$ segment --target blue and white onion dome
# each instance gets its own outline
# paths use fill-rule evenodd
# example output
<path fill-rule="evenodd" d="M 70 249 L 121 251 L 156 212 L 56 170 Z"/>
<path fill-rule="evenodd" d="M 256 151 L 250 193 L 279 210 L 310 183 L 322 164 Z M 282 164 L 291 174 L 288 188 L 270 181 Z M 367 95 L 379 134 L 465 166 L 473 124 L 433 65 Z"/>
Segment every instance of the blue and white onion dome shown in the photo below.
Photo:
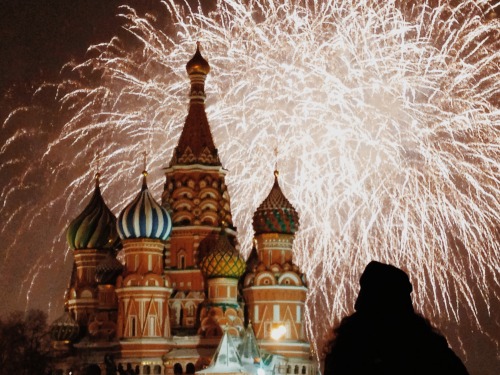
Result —
<path fill-rule="evenodd" d="M 170 234 L 172 229 L 172 220 L 167 210 L 157 203 L 151 195 L 148 189 L 146 180 L 147 172 L 143 170 L 143 182 L 141 191 L 131 203 L 127 205 L 118 218 L 117 225 L 118 233 L 121 239 L 148 238 L 153 239 L 166 240 Z"/>

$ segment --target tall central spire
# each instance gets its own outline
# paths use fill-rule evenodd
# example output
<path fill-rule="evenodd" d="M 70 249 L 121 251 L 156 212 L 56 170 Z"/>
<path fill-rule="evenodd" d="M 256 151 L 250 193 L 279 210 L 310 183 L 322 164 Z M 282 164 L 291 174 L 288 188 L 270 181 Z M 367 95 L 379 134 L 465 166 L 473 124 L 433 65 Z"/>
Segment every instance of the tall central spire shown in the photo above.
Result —
<path fill-rule="evenodd" d="M 210 66 L 200 53 L 200 45 L 198 42 L 196 53 L 186 65 L 186 69 L 191 82 L 189 110 L 178 145 L 174 151 L 174 154 L 170 165 L 189 165 L 193 164 L 212 165 L 221 165 L 211 132 L 205 110 L 205 83 L 206 77 L 210 71 Z"/>

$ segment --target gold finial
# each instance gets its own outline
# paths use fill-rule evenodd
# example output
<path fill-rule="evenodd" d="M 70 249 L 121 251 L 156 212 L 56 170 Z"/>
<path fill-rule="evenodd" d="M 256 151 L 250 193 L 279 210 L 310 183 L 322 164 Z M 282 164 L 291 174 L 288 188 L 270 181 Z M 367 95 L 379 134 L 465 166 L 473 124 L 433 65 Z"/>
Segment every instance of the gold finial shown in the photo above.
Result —
<path fill-rule="evenodd" d="M 143 177 L 143 181 L 142 190 L 147 189 L 147 177 L 148 173 L 146 169 L 147 163 L 147 153 L 145 150 L 143 153 L 143 168 L 144 168 L 142 172 Z"/>
<path fill-rule="evenodd" d="M 95 161 L 96 172 L 94 178 L 96 187 L 99 187 L 100 178 L 101 176 L 100 171 L 101 167 L 100 162 L 100 155 L 99 151 L 96 151 L 94 159 Z"/>
<path fill-rule="evenodd" d="M 147 166 L 147 152 L 145 151 L 143 151 L 143 175 L 145 172 L 147 176 L 147 170 L 146 172 Z"/>
<path fill-rule="evenodd" d="M 277 145 L 274 149 L 275 162 L 275 166 L 274 175 L 276 179 L 277 179 L 279 175 L 278 166 L 278 149 Z"/>

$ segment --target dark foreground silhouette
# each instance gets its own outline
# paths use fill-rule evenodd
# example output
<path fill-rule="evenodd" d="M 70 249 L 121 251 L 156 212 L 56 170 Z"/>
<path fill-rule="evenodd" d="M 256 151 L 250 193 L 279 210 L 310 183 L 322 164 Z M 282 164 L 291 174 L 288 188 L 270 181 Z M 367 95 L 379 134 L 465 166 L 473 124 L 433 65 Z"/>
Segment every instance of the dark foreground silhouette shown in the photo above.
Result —
<path fill-rule="evenodd" d="M 449 347 L 445 338 L 435 330 L 425 318 L 414 312 L 411 298 L 412 286 L 406 273 L 396 267 L 372 261 L 366 268 L 360 279 L 361 288 L 355 304 L 355 313 L 343 319 L 338 327 L 334 330 L 335 336 L 325 360 L 325 375 L 417 375 L 464 375 L 469 374 L 462 362 Z"/>

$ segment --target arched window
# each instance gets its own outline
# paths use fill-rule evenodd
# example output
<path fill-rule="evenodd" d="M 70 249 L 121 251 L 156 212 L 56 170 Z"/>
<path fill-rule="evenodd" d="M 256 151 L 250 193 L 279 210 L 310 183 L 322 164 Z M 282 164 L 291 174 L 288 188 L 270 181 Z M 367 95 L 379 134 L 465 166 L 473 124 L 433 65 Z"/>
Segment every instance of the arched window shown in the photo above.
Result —
<path fill-rule="evenodd" d="M 149 365 L 145 365 L 143 368 L 143 374 L 146 375 L 150 375 L 151 371 L 151 370 Z"/>
<path fill-rule="evenodd" d="M 160 365 L 156 365 L 155 364 L 154 369 L 153 371 L 155 375 L 161 375 L 161 367 Z"/>
<path fill-rule="evenodd" d="M 306 366 L 303 366 L 302 369 L 302 374 L 305 375 L 306 375 L 307 371 Z"/>
<path fill-rule="evenodd" d="M 193 363 L 188 363 L 186 367 L 186 374 L 194 374 L 195 372 L 195 367 Z"/>
<path fill-rule="evenodd" d="M 180 249 L 177 255 L 177 268 L 180 269 L 185 269 L 186 267 L 186 253 L 184 249 Z"/>
<path fill-rule="evenodd" d="M 182 365 L 180 363 L 176 363 L 174 366 L 174 374 L 178 375 L 182 374 L 183 370 L 182 369 Z"/>
<path fill-rule="evenodd" d="M 299 367 L 297 364 L 294 369 L 294 374 L 298 374 L 299 372 Z"/>

